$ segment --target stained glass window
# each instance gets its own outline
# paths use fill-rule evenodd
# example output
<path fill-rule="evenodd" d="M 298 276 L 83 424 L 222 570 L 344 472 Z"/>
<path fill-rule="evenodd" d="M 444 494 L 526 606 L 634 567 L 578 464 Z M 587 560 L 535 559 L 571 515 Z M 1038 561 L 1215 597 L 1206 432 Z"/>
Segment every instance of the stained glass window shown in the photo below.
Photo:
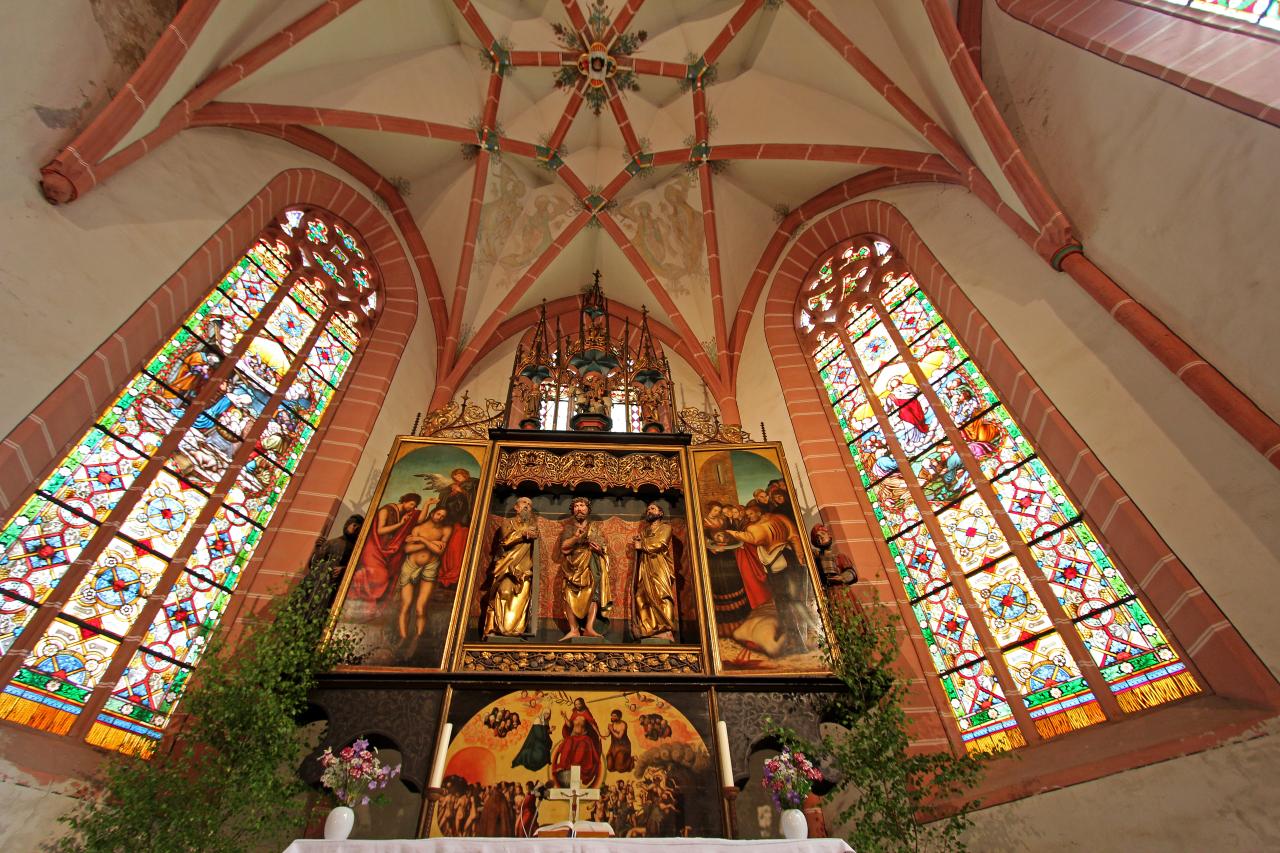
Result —
<path fill-rule="evenodd" d="M 818 264 L 798 299 L 797 323 L 886 543 L 962 738 L 971 752 L 1012 749 L 1199 692 L 1200 686 L 1078 509 L 890 244 L 880 237 L 856 238 Z"/>
<path fill-rule="evenodd" d="M 196 665 L 373 319 L 377 283 L 358 235 L 317 211 L 286 210 L 224 275 L 0 530 L 0 654 L 22 661 L 0 692 L 0 717 L 124 752 L 148 755 L 161 737 L 192 669 Z M 1120 635 L 1109 621 L 1097 627 L 1098 636 Z M 319 273 L 303 253 L 321 261 Z"/>
<path fill-rule="evenodd" d="M 1237 20 L 1258 24 L 1274 29 L 1280 29 L 1280 0 L 1161 0 L 1169 5 L 1195 9 L 1217 14 Z"/>

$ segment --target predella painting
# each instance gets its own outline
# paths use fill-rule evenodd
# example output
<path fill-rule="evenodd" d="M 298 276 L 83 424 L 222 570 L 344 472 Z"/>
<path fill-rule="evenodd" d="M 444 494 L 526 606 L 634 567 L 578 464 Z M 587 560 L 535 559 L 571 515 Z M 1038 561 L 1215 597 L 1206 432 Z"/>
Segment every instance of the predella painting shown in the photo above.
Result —
<path fill-rule="evenodd" d="M 473 526 L 478 485 L 487 450 L 484 444 L 434 443 L 424 439 L 398 439 L 383 477 L 365 517 L 365 524 L 355 548 L 340 597 L 338 627 L 356 630 L 363 665 L 440 668 Z"/>
<path fill-rule="evenodd" d="M 783 473 L 779 450 L 772 446 L 755 449 L 692 450 L 692 458 L 698 493 L 700 522 L 713 602 L 716 641 L 724 672 L 800 673 L 824 671 L 820 649 L 822 622 L 810 559 L 803 541 L 793 493 Z"/>
<path fill-rule="evenodd" d="M 586 690 L 526 690 L 504 693 L 500 691 L 454 691 L 449 718 L 455 727 L 445 763 L 442 798 L 435 805 L 431 836 L 528 837 L 537 827 L 570 819 L 568 802 L 539 798 L 542 789 L 566 786 L 576 765 L 583 788 L 599 790 L 599 799 L 580 802 L 578 819 L 605 822 L 621 837 L 715 837 L 721 834 L 714 765 L 709 749 L 710 718 L 705 694 L 673 691 L 666 695 L 620 689 Z"/>

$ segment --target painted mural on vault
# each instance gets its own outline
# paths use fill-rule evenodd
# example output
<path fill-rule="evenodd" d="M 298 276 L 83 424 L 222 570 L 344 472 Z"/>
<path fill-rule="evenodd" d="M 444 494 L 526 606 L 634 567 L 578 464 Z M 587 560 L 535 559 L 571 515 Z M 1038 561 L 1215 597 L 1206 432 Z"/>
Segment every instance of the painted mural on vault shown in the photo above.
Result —
<path fill-rule="evenodd" d="M 494 284 L 505 290 L 548 248 L 571 214 L 578 208 L 568 190 L 556 184 L 539 185 L 533 175 L 524 175 L 504 160 L 495 160 L 491 166 L 477 232 L 473 275 L 476 283 Z"/>
<path fill-rule="evenodd" d="M 613 215 L 656 275 L 673 295 L 683 295 L 692 292 L 704 292 L 709 285 L 709 274 L 705 249 L 705 233 L 697 178 L 694 174 L 683 172 L 635 197 L 619 203 Z"/>
<path fill-rule="evenodd" d="M 567 803 L 537 799 L 538 787 L 567 785 L 572 766 L 579 766 L 583 786 L 601 790 L 600 800 L 581 804 L 580 819 L 608 822 L 620 837 L 718 836 L 722 831 L 718 810 L 706 807 L 706 793 L 715 789 L 715 770 L 709 749 L 710 721 L 705 694 L 674 692 L 665 695 L 635 690 L 526 690 L 503 693 L 499 691 L 455 691 L 449 717 L 455 728 L 445 764 L 442 798 L 435 805 L 431 836 L 504 837 L 531 835 L 535 827 L 569 819 Z"/>

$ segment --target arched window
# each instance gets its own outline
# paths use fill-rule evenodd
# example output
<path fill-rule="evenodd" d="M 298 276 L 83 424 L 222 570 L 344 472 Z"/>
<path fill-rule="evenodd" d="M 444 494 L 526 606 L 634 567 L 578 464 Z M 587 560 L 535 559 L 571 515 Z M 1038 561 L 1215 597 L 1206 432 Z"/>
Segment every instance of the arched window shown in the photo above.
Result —
<path fill-rule="evenodd" d="M 895 249 L 882 237 L 869 235 L 843 243 L 817 263 L 801 287 L 796 319 L 826 391 L 966 746 L 974 751 L 1024 746 L 1029 725 L 1044 739 L 1199 692 L 1199 685 L 1093 531 L 916 282 Z"/>
<path fill-rule="evenodd" d="M 220 280 L 0 531 L 0 651 L 21 660 L 0 692 L 0 718 L 65 735 L 83 715 L 92 718 L 85 739 L 92 744 L 143 755 L 152 751 L 234 589 L 379 308 L 379 284 L 357 235 L 325 211 L 303 207 L 287 209 Z"/>

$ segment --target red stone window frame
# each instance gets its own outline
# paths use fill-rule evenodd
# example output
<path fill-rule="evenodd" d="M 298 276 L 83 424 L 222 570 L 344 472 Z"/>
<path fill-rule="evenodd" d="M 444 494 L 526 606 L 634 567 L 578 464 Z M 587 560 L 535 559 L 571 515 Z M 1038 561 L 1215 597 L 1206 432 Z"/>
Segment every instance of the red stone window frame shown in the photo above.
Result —
<path fill-rule="evenodd" d="M 917 723 L 918 746 L 962 748 L 913 615 L 813 362 L 795 322 L 797 301 L 812 268 L 850 237 L 870 233 L 882 235 L 897 248 L 921 288 L 971 356 L 1094 529 L 1127 572 L 1130 581 L 1198 674 L 1205 694 L 1132 714 L 1018 750 L 1021 760 L 995 762 L 978 794 L 987 806 L 1208 748 L 1242 733 L 1280 711 L 1280 685 L 1032 378 L 895 207 L 879 200 L 845 206 L 818 219 L 790 246 L 774 273 L 764 317 L 765 332 L 814 493 L 838 545 L 852 556 L 868 586 L 898 606 L 910 636 L 904 660 L 911 671 L 911 716 Z"/>
<path fill-rule="evenodd" d="M 1059 0 L 994 0 L 1001 11 L 1029 25 L 1111 61 L 1149 75 L 1267 123 L 1280 126 L 1280 32 L 1213 13 L 1171 5 L 1157 0 L 1095 0 L 1089 3 L 1064 3 Z"/>
<path fill-rule="evenodd" d="M 115 397 L 121 385 L 137 373 L 227 270 L 283 211 L 292 207 L 324 211 L 352 229 L 369 254 L 368 268 L 381 283 L 381 307 L 373 327 L 368 330 L 318 430 L 309 445 L 222 618 L 222 629 L 237 637 L 245 618 L 260 610 L 304 566 L 318 534 L 328 531 L 376 420 L 417 317 L 418 288 L 403 248 L 383 213 L 355 189 L 330 175 L 311 169 L 291 169 L 274 178 L 219 229 L 62 383 L 0 443 L 0 513 L 15 511 Z M 102 751 L 81 741 L 89 714 L 65 737 L 2 721 L 6 736 L 5 758 L 25 770 L 45 777 L 76 774 L 97 764 Z M 27 653 L 20 643 L 2 659 L 6 670 Z M 166 743 L 181 726 L 180 707 L 166 734 Z M 59 609 L 61 587 L 42 608 Z M 170 589 L 161 583 L 149 598 L 162 599 Z M 136 499 L 140 487 L 135 484 L 121 502 Z M 130 636 L 147 628 L 136 625 Z"/>

